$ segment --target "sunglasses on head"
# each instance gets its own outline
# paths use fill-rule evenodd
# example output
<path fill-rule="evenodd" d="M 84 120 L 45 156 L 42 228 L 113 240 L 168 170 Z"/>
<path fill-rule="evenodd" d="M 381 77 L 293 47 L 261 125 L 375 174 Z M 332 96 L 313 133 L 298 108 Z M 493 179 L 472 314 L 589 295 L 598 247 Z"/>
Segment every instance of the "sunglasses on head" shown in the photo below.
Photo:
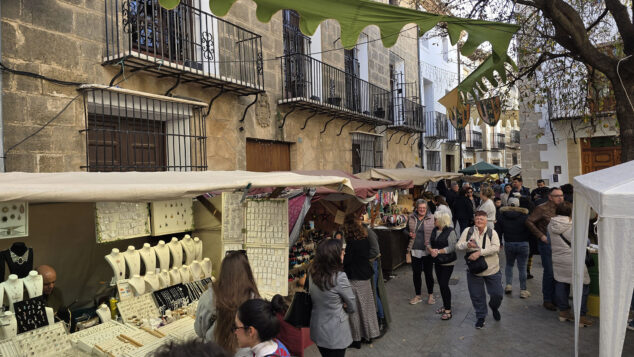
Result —
<path fill-rule="evenodd" d="M 246 258 L 247 256 L 247 251 L 243 249 L 239 249 L 241 250 L 227 250 L 225 254 L 225 256 L 227 256 L 236 253 L 243 254 Z"/>

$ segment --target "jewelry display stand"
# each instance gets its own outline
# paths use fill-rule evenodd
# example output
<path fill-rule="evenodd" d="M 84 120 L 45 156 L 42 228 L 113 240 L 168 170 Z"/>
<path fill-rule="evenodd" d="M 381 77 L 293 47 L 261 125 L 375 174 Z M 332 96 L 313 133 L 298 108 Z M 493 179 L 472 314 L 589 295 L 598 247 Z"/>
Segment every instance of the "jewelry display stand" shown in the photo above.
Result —
<path fill-rule="evenodd" d="M 18 276 L 14 274 L 10 274 L 8 278 L 3 284 L 6 295 L 8 299 L 9 308 L 11 312 L 14 312 L 14 304 L 23 300 L 23 290 L 24 292 L 23 281 L 20 279 L 18 279 Z"/>
<path fill-rule="evenodd" d="M 179 268 L 182 266 L 183 258 L 183 249 L 181 244 L 176 237 L 173 237 L 168 245 L 172 258 L 172 267 Z"/>
<path fill-rule="evenodd" d="M 29 299 L 17 302 L 13 305 L 18 327 L 18 334 L 37 329 L 44 326 L 48 326 L 49 322 L 45 307 L 45 302 L 43 297 L 37 297 L 35 298 Z"/>
<path fill-rule="evenodd" d="M 173 285 L 181 283 L 181 277 L 180 272 L 178 268 L 173 268 L 169 271 L 170 281 L 170 285 Z"/>
<path fill-rule="evenodd" d="M 153 248 L 158 259 L 158 264 L 161 270 L 165 269 L 168 270 L 170 269 L 170 253 L 168 245 L 162 240 L 159 240 L 158 244 L 155 246 Z"/>
<path fill-rule="evenodd" d="M 160 288 L 159 277 L 158 275 L 151 271 L 145 274 L 144 279 L 146 283 L 146 287 L 145 291 L 149 293 L 159 289 Z"/>
<path fill-rule="evenodd" d="M 14 313 L 10 311 L 6 311 L 0 318 L 0 339 L 8 339 L 17 336 L 17 321 Z"/>
<path fill-rule="evenodd" d="M 102 304 L 97 308 L 96 313 L 100 319 L 101 322 L 103 323 L 111 320 L 112 318 L 111 312 L 109 308 L 106 304 Z"/>
<path fill-rule="evenodd" d="M 144 294 L 145 292 L 145 281 L 140 275 L 136 274 L 129 279 L 128 282 L 132 288 L 133 291 L 136 297 Z"/>
<path fill-rule="evenodd" d="M 202 266 L 200 262 L 196 260 L 194 260 L 189 266 L 192 278 L 192 281 L 197 281 L 203 279 L 204 277 L 202 270 Z"/>
<path fill-rule="evenodd" d="M 204 258 L 201 265 L 202 265 L 202 270 L 205 278 L 210 278 L 212 275 L 212 263 L 210 259 L 211 258 Z"/>
<path fill-rule="evenodd" d="M 45 308 L 46 315 L 47 317 L 48 325 L 51 325 L 55 323 L 55 313 L 53 309 L 54 308 L 46 307 Z"/>
<path fill-rule="evenodd" d="M 43 285 L 43 277 L 36 272 L 38 271 L 30 271 L 28 276 L 22 279 L 25 288 L 28 294 L 29 298 L 33 298 L 42 295 Z"/>
<path fill-rule="evenodd" d="M 201 240 L 197 237 L 194 237 L 195 251 L 195 260 L 201 261 L 203 258 L 203 244 Z"/>
<path fill-rule="evenodd" d="M 158 331 L 166 335 L 171 336 L 179 340 L 183 341 L 193 339 L 197 337 L 196 333 L 194 329 L 194 319 L 190 317 L 185 317 L 166 325 L 158 328 Z"/>
<path fill-rule="evenodd" d="M 145 294 L 117 303 L 118 310 L 124 323 L 139 326 L 143 319 L 157 318 L 161 316 L 152 297 L 152 293 Z"/>
<path fill-rule="evenodd" d="M 140 268 L 141 264 L 140 253 L 136 250 L 134 246 L 130 245 L 127 249 L 123 254 L 126 262 L 129 269 L 129 276 L 131 277 L 135 275 L 140 275 Z"/>
<path fill-rule="evenodd" d="M 138 330 L 134 327 L 122 324 L 113 320 L 107 320 L 100 324 L 87 329 L 76 332 L 70 335 L 71 340 L 81 351 L 90 354 L 93 350 L 94 346 L 99 343 L 116 337 L 122 334 L 131 334 Z"/>
<path fill-rule="evenodd" d="M 121 280 L 125 279 L 126 273 L 126 268 L 125 259 L 123 255 L 117 248 L 113 248 L 110 254 L 106 255 L 105 259 L 111 267 L 113 271 L 114 275 L 114 283 Z"/>
<path fill-rule="evenodd" d="M 196 246 L 194 241 L 191 237 L 190 235 L 185 235 L 183 239 L 180 242 L 185 255 L 185 264 L 189 266 L 194 259 L 195 261 Z"/>
<path fill-rule="evenodd" d="M 179 270 L 181 278 L 181 283 L 185 283 L 193 281 L 192 280 L 191 271 L 188 265 L 184 265 L 179 268 Z"/>
<path fill-rule="evenodd" d="M 145 273 L 151 272 L 155 272 L 156 266 L 156 254 L 154 249 L 152 249 L 149 243 L 145 243 L 139 251 L 140 256 L 145 268 Z"/>
<path fill-rule="evenodd" d="M 63 322 L 60 322 L 20 334 L 15 337 L 16 344 L 21 352 L 20 356 L 57 356 L 71 350 L 72 346 L 67 332 Z"/>
<path fill-rule="evenodd" d="M 171 285 L 170 282 L 170 276 L 169 272 L 165 269 L 164 269 L 158 274 L 159 280 L 159 288 L 162 289 L 167 287 Z"/>

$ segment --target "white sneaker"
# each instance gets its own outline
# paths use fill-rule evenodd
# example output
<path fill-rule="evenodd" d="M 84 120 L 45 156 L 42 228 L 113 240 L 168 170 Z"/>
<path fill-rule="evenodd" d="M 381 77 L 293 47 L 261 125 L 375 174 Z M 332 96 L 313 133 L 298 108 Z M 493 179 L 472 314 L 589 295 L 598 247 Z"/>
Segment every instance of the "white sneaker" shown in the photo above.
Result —
<path fill-rule="evenodd" d="M 526 299 L 527 298 L 531 296 L 531 293 L 527 290 L 521 290 L 520 293 L 520 298 Z"/>
<path fill-rule="evenodd" d="M 511 294 L 512 292 L 512 286 L 513 285 L 507 284 L 504 290 L 505 292 L 505 294 Z"/>

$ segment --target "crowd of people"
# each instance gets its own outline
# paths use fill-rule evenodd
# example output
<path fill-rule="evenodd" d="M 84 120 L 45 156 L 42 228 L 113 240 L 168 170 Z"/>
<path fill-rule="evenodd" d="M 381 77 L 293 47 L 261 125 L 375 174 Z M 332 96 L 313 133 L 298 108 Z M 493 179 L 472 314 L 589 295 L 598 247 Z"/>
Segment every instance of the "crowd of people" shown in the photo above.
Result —
<path fill-rule="evenodd" d="M 515 268 L 518 273 L 520 298 L 525 299 L 532 297 L 527 287 L 534 253 L 540 255 L 543 268 L 542 287 L 543 308 L 557 312 L 559 321 L 574 321 L 569 301 L 572 278 L 572 186 L 548 188 L 541 179 L 533 191 L 525 187 L 520 176 L 508 183 L 481 184 L 478 195 L 470 184 L 439 185 L 439 195 L 426 195 L 416 201 L 403 233 L 409 237 L 406 260 L 411 263 L 414 292 L 409 304 L 434 304 L 434 273 L 443 303 L 435 310 L 442 322 L 452 319 L 452 298 L 449 283 L 458 259 L 458 251 L 463 251 L 467 268 L 466 279 L 469 293 L 476 317 L 475 328 L 483 328 L 490 308 L 493 320 L 502 320 L 500 309 L 504 296 L 513 294 Z M 362 224 L 361 210 L 346 217 L 341 230 L 319 244 L 310 267 L 306 286 L 311 298 L 310 336 L 323 356 L 344 356 L 347 348 L 357 348 L 384 335 L 389 321 L 389 309 L 379 265 L 380 250 L 376 234 Z M 158 352 L 160 356 L 202 355 L 215 356 L 291 356 L 286 344 L 293 343 L 292 330 L 283 318 L 287 307 L 279 295 L 270 302 L 261 299 L 245 251 L 231 251 L 223 259 L 218 278 L 200 298 L 194 329 L 203 342 L 169 346 Z M 585 327 L 594 323 L 586 317 L 590 278 L 586 267 L 579 325 Z M 506 255 L 503 275 L 499 255 L 501 248 Z M 424 275 L 426 295 L 422 295 L 422 279 Z"/>

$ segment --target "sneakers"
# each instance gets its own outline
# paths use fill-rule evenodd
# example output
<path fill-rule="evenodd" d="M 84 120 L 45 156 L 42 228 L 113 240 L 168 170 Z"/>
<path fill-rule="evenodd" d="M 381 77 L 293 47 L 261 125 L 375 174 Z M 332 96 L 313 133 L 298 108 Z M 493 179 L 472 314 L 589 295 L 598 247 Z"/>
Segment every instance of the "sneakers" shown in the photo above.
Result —
<path fill-rule="evenodd" d="M 559 321 L 563 322 L 568 321 L 574 321 L 574 316 L 570 310 L 559 311 Z"/>
<path fill-rule="evenodd" d="M 505 294 L 511 294 L 512 292 L 512 285 L 508 284 L 505 287 L 504 292 L 505 290 Z"/>
<path fill-rule="evenodd" d="M 627 329 L 632 330 L 634 330 L 634 320 L 630 321 L 628 325 L 627 324 Z"/>
<path fill-rule="evenodd" d="M 501 317 L 501 315 L 498 309 L 493 308 L 489 302 L 489 307 L 491 308 L 493 317 L 496 321 L 500 321 Z"/>
<path fill-rule="evenodd" d="M 580 316 L 579 322 L 579 326 L 582 327 L 589 327 L 593 325 L 593 321 L 588 318 L 585 316 Z"/>
<path fill-rule="evenodd" d="M 521 290 L 520 293 L 520 298 L 526 299 L 527 298 L 531 296 L 531 293 L 527 290 Z"/>
<path fill-rule="evenodd" d="M 422 302 L 422 300 L 421 296 L 417 295 L 408 302 L 412 305 L 413 305 L 417 304 L 421 302 Z"/>
<path fill-rule="evenodd" d="M 549 301 L 543 303 L 543 307 L 547 309 L 548 310 L 552 311 L 556 311 L 557 309 L 555 305 L 551 302 L 547 302 Z"/>
<path fill-rule="evenodd" d="M 475 326 L 476 329 L 482 329 L 485 324 L 485 319 L 483 318 L 478 318 L 476 323 Z"/>

